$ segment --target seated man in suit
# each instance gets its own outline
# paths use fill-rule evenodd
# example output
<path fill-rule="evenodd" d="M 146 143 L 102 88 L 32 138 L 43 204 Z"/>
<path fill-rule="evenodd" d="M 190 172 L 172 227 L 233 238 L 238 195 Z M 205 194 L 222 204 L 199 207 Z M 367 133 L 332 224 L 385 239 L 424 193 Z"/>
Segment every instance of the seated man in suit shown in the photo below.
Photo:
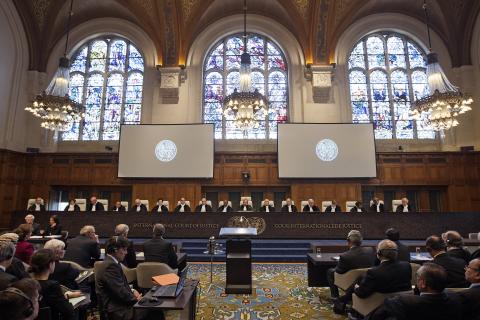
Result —
<path fill-rule="evenodd" d="M 360 298 L 367 298 L 376 292 L 381 293 L 388 293 L 412 290 L 411 285 L 411 280 L 412 276 L 410 263 L 402 261 L 397 261 L 397 246 L 393 241 L 387 240 L 382 240 L 377 247 L 377 258 L 381 261 L 379 265 L 368 270 L 364 277 L 359 280 L 358 285 L 354 286 L 347 290 L 345 296 L 339 298 L 334 306 L 334 312 L 339 313 L 343 313 L 347 302 L 351 301 L 353 292 Z"/>
<path fill-rule="evenodd" d="M 163 203 L 163 198 L 162 200 L 161 198 L 157 200 L 156 205 L 157 206 L 154 206 L 151 212 L 154 213 L 160 213 L 158 212 L 164 213 L 168 213 L 168 209 Z"/>
<path fill-rule="evenodd" d="M 281 212 L 298 212 L 297 207 L 293 204 L 291 198 L 287 198 L 286 200 L 286 204 L 281 208 Z"/>
<path fill-rule="evenodd" d="M 327 270 L 327 278 L 330 288 L 331 296 L 334 298 L 339 298 L 339 293 L 338 288 L 334 284 L 334 273 L 343 274 L 353 269 L 368 268 L 374 265 L 375 255 L 373 248 L 369 247 L 361 247 L 363 238 L 360 232 L 356 230 L 351 230 L 348 234 L 347 239 L 347 243 L 349 250 L 341 254 L 340 253 L 340 258 L 335 268 L 331 268 Z"/>
<path fill-rule="evenodd" d="M 447 246 L 447 255 L 458 258 L 464 260 L 467 265 L 471 259 L 471 253 L 466 249 L 462 246 L 464 245 L 462 236 L 456 231 L 448 231 L 442 234 L 442 238 L 445 242 Z"/>
<path fill-rule="evenodd" d="M 332 204 L 331 205 L 326 207 L 325 212 L 342 212 L 342 211 L 341 207 L 337 204 L 336 200 L 332 200 Z"/>
<path fill-rule="evenodd" d="M 72 239 L 68 240 L 67 248 L 65 254 L 65 260 L 75 262 L 85 268 L 92 268 L 94 261 L 100 259 L 100 248 L 98 236 L 95 232 L 95 228 L 91 225 L 87 225 L 82 227 L 78 236 Z"/>
<path fill-rule="evenodd" d="M 11 265 L 13 258 L 15 254 L 15 246 L 12 242 L 8 241 L 0 241 L 0 291 L 5 289 L 12 283 L 18 279 L 16 277 L 6 272 L 6 269 Z"/>
<path fill-rule="evenodd" d="M 29 215 L 25 216 L 25 222 L 31 226 L 32 235 L 37 236 L 41 234 L 40 231 L 40 224 L 34 222 L 35 217 L 31 214 L 27 214 Z"/>
<path fill-rule="evenodd" d="M 444 291 L 447 281 L 447 275 L 444 269 L 440 266 L 433 263 L 425 263 L 417 272 L 417 287 L 420 291 L 420 295 L 399 295 L 386 299 L 383 305 L 373 312 L 368 319 L 373 320 L 384 320 L 388 319 L 407 320 L 423 320 L 427 319 L 444 320 L 450 320 L 461 319 L 462 310 L 460 300 L 455 294 L 449 294 Z"/>
<path fill-rule="evenodd" d="M 102 203 L 98 202 L 97 198 L 94 196 L 93 195 L 90 199 L 90 203 L 87 204 L 87 209 L 86 211 L 90 212 L 101 211 L 105 211 L 104 206 Z"/>
<path fill-rule="evenodd" d="M 112 211 L 117 212 L 125 212 L 126 210 L 126 208 L 122 205 L 120 201 L 116 201 L 114 207 L 113 206 Z"/>
<path fill-rule="evenodd" d="M 397 213 L 408 212 L 413 212 L 415 211 L 413 206 L 409 204 L 409 200 L 407 198 L 403 198 L 401 199 L 402 205 L 401 203 L 398 207 L 397 205 L 396 211 Z"/>
<path fill-rule="evenodd" d="M 460 299 L 462 304 L 463 318 L 461 319 L 468 320 L 480 320 L 480 259 L 475 259 L 470 261 L 469 265 L 465 268 L 465 277 L 468 282 L 471 283 L 469 289 L 459 292 Z"/>
<path fill-rule="evenodd" d="M 464 269 L 467 264 L 464 260 L 460 259 L 450 256 L 446 253 L 446 245 L 442 238 L 438 236 L 430 236 L 426 241 L 426 249 L 433 258 L 432 262 L 442 266 L 446 270 L 447 274 L 447 282 L 446 286 L 452 288 L 465 288 L 469 286 L 468 282 L 465 280 L 464 273 Z"/>
<path fill-rule="evenodd" d="M 177 269 L 178 265 L 177 256 L 173 247 L 172 243 L 171 243 L 163 238 L 165 231 L 165 227 L 161 224 L 155 224 L 153 230 L 153 239 L 146 241 L 143 245 L 143 249 L 145 258 L 145 262 L 159 262 L 167 264 L 173 269 Z"/>
<path fill-rule="evenodd" d="M 136 254 L 133 241 L 128 240 L 128 238 L 129 226 L 125 224 L 120 224 L 115 227 L 114 234 L 116 236 L 120 236 L 126 238 L 129 243 L 129 245 L 127 249 L 127 253 L 124 260 L 123 264 L 129 268 L 133 268 L 137 267 Z"/>
<path fill-rule="evenodd" d="M 218 207 L 217 212 L 232 212 L 233 210 L 233 209 L 229 204 L 228 200 L 223 200 L 223 204 L 222 205 Z"/>
<path fill-rule="evenodd" d="M 362 203 L 360 201 L 356 201 L 355 204 L 355 205 L 350 211 L 351 213 L 360 212 L 366 212 L 365 208 L 363 208 Z"/>
<path fill-rule="evenodd" d="M 315 205 L 315 203 L 313 199 L 308 199 L 307 203 L 308 204 L 304 206 L 302 211 L 305 212 L 320 212 L 320 211 L 319 207 Z"/>
<path fill-rule="evenodd" d="M 269 199 L 266 199 L 263 201 L 263 205 L 259 208 L 259 212 L 275 212 L 275 208 L 274 207 L 270 205 Z"/>
<path fill-rule="evenodd" d="M 0 292 L 0 310 L 2 310 L 2 319 L 31 320 L 37 319 L 39 308 L 39 300 L 40 296 L 39 292 L 41 288 L 39 284 L 36 280 L 28 278 L 29 279 L 23 279 L 13 283 L 8 290 Z"/>
<path fill-rule="evenodd" d="M 195 208 L 195 212 L 211 212 L 213 211 L 211 206 L 207 204 L 207 200 L 206 198 L 202 198 L 201 200 L 201 204 L 200 204 Z"/>
<path fill-rule="evenodd" d="M 253 211 L 253 207 L 250 205 L 248 203 L 249 200 L 244 198 L 242 201 L 242 204 L 240 206 L 240 211 Z"/>
<path fill-rule="evenodd" d="M 191 208 L 186 203 L 185 197 L 184 199 L 183 196 L 180 200 L 180 204 L 178 204 L 176 208 L 174 210 L 175 213 L 182 212 L 191 212 Z"/>
<path fill-rule="evenodd" d="M 379 198 L 378 197 L 374 197 L 372 200 L 372 204 L 370 207 L 370 212 L 383 213 L 384 211 L 384 204 L 380 202 Z"/>
<path fill-rule="evenodd" d="M 147 209 L 146 205 L 141 203 L 141 200 L 137 198 L 134 203 L 134 204 L 129 211 L 132 212 L 143 213 L 147 213 Z"/>
<path fill-rule="evenodd" d="M 31 205 L 28 209 L 28 211 L 46 211 L 45 206 L 43 203 L 42 205 L 43 199 L 39 197 L 37 197 L 34 204 Z"/>
<path fill-rule="evenodd" d="M 393 241 L 397 246 L 397 252 L 398 250 L 397 258 L 399 261 L 403 261 L 410 262 L 410 252 L 409 248 L 399 241 L 400 239 L 400 235 L 399 231 L 394 228 L 390 228 L 385 231 L 385 235 L 386 239 Z"/>
<path fill-rule="evenodd" d="M 70 198 L 69 203 L 64 209 L 64 211 L 71 212 L 78 212 L 80 211 L 80 207 L 76 204 L 76 200 L 75 199 L 71 199 Z"/>

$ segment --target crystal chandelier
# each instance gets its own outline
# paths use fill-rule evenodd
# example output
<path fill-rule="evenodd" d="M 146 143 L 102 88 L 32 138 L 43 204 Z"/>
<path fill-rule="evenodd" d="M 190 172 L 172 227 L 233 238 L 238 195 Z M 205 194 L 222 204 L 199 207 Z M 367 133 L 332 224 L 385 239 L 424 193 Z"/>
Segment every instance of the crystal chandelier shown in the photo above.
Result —
<path fill-rule="evenodd" d="M 431 41 L 429 23 L 426 0 L 424 0 L 423 8 L 425 13 L 426 25 L 430 51 L 427 57 L 427 73 L 429 90 L 433 93 L 416 101 L 412 104 L 412 109 L 409 114 L 413 120 L 417 120 L 426 119 L 427 124 L 431 126 L 433 130 L 438 131 L 446 130 L 458 126 L 459 122 L 457 118 L 459 115 L 471 110 L 473 99 L 464 95 L 460 90 L 449 81 L 439 63 L 437 54 L 431 51 Z"/>
<path fill-rule="evenodd" d="M 60 60 L 59 66 L 52 80 L 46 90 L 35 97 L 31 104 L 24 109 L 30 112 L 36 117 L 41 118 L 41 127 L 54 131 L 65 131 L 70 129 L 72 124 L 81 120 L 85 115 L 83 111 L 84 107 L 80 104 L 70 99 L 68 94 L 70 77 L 69 72 L 69 59 L 66 57 L 68 44 L 71 19 L 72 15 L 73 1 L 71 1 L 69 15 L 67 21 L 67 31 L 64 55 Z"/>
<path fill-rule="evenodd" d="M 244 51 L 241 56 L 240 73 L 240 79 L 239 92 L 236 88 L 230 95 L 226 96 L 223 102 L 223 115 L 225 119 L 232 118 L 233 116 L 235 126 L 243 131 L 244 136 L 246 137 L 250 129 L 259 127 L 259 121 L 264 121 L 268 111 L 268 102 L 264 96 L 256 89 L 252 91 L 250 68 L 251 62 L 251 58 L 247 51 L 246 15 L 247 11 L 246 0 L 244 0 L 244 32 L 243 36 L 244 40 Z"/>

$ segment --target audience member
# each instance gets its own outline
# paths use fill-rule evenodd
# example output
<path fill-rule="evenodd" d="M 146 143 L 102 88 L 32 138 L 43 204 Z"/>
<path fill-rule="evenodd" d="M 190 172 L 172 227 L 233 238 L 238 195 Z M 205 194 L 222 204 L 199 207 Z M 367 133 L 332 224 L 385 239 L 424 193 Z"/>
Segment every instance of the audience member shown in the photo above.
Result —
<path fill-rule="evenodd" d="M 263 202 L 263 205 L 259 208 L 259 212 L 275 212 L 275 208 L 271 205 L 269 199 L 265 199 Z"/>
<path fill-rule="evenodd" d="M 64 258 L 65 252 L 65 244 L 63 241 L 56 239 L 52 239 L 44 244 L 44 249 L 49 249 L 53 252 L 55 263 L 54 271 L 50 274 L 49 279 L 58 281 L 60 284 L 65 286 L 73 290 L 78 290 L 78 285 L 75 280 L 80 273 L 78 269 L 71 267 L 73 266 L 69 263 L 59 261 Z"/>
<path fill-rule="evenodd" d="M 383 213 L 384 211 L 384 205 L 382 201 L 381 203 L 378 197 L 374 197 L 372 200 L 372 203 L 370 207 L 370 211 L 372 212 Z"/>
<path fill-rule="evenodd" d="M 67 249 L 65 253 L 65 260 L 76 262 L 80 265 L 85 268 L 92 268 L 95 260 L 99 259 L 100 255 L 100 247 L 98 237 L 95 233 L 95 229 L 92 225 L 87 225 L 82 227 L 78 236 L 72 239 L 68 240 L 68 244 Z"/>
<path fill-rule="evenodd" d="M 309 213 L 316 212 L 320 212 L 320 211 L 319 207 L 315 205 L 315 203 L 313 199 L 308 199 L 307 203 L 308 204 L 304 206 L 302 210 L 304 212 L 311 212 Z"/>
<path fill-rule="evenodd" d="M 137 267 L 136 254 L 133 241 L 128 240 L 128 238 L 129 226 L 125 224 L 120 224 L 115 227 L 115 236 L 119 236 L 125 238 L 129 243 L 129 245 L 127 249 L 127 253 L 123 261 L 123 264 L 129 268 L 133 268 Z"/>
<path fill-rule="evenodd" d="M 327 206 L 325 210 L 325 212 L 342 212 L 342 211 L 341 207 L 337 204 L 336 200 L 332 200 L 331 205 Z"/>
<path fill-rule="evenodd" d="M 12 242 L 4 241 L 0 241 L 0 290 L 4 290 L 13 282 L 17 280 L 16 277 L 6 272 L 6 269 L 11 265 L 15 252 L 15 247 Z"/>
<path fill-rule="evenodd" d="M 105 209 L 103 204 L 99 202 L 95 196 L 92 196 L 90 199 L 90 203 L 87 204 L 87 210 L 85 211 L 91 212 L 100 211 L 104 211 Z"/>
<path fill-rule="evenodd" d="M 43 199 L 39 197 L 38 196 L 35 200 L 35 203 L 31 205 L 28 209 L 28 211 L 45 211 L 45 205 L 43 203 Z"/>
<path fill-rule="evenodd" d="M 120 201 L 116 201 L 116 202 L 113 208 L 112 207 L 112 211 L 117 212 L 125 212 L 126 210 L 125 206 L 122 205 Z"/>
<path fill-rule="evenodd" d="M 218 207 L 217 212 L 232 212 L 233 210 L 233 209 L 230 204 L 228 200 L 224 199 L 222 204 Z"/>
<path fill-rule="evenodd" d="M 242 200 L 242 204 L 240 206 L 240 211 L 253 211 L 253 207 L 249 204 L 249 200 L 245 198 Z"/>
<path fill-rule="evenodd" d="M 374 265 L 375 257 L 375 251 L 370 247 L 361 247 L 363 238 L 360 232 L 356 230 L 351 230 L 348 234 L 347 239 L 347 243 L 349 250 L 339 255 L 339 260 L 336 267 L 327 270 L 327 278 L 330 288 L 331 296 L 335 298 L 339 297 L 338 288 L 334 284 L 334 273 L 343 274 L 351 270 L 370 267 Z"/>
<path fill-rule="evenodd" d="M 211 212 L 213 211 L 212 206 L 207 203 L 207 199 L 202 197 L 201 202 L 195 209 L 195 212 Z"/>
<path fill-rule="evenodd" d="M 34 222 L 35 217 L 31 214 L 27 214 L 29 215 L 25 216 L 25 223 L 31 225 L 32 235 L 36 236 L 41 235 L 40 228 L 40 224 Z"/>
<path fill-rule="evenodd" d="M 408 247 L 399 241 L 400 239 L 400 235 L 399 231 L 394 228 L 390 228 L 385 231 L 385 235 L 386 239 L 393 241 L 397 246 L 397 258 L 399 261 L 403 261 L 410 262 L 410 251 Z"/>
<path fill-rule="evenodd" d="M 438 236 L 430 236 L 426 241 L 426 249 L 430 254 L 434 258 L 432 262 L 442 266 L 446 270 L 447 274 L 447 287 L 460 288 L 464 288 L 469 286 L 468 282 L 465 280 L 464 273 L 464 268 L 466 265 L 465 261 L 451 256 L 447 255 L 446 250 L 446 245 L 442 238 Z"/>
<path fill-rule="evenodd" d="M 471 258 L 471 253 L 463 247 L 463 239 L 461 235 L 456 231 L 448 231 L 442 234 L 442 238 L 445 242 L 447 247 L 447 255 L 458 258 L 465 261 L 467 265 Z"/>
<path fill-rule="evenodd" d="M 146 262 L 160 262 L 168 264 L 172 269 L 177 269 L 178 265 L 177 256 L 173 247 L 172 243 L 171 243 L 163 238 L 165 231 L 165 227 L 161 224 L 155 224 L 153 230 L 153 239 L 146 241 L 143 245 L 144 256 Z"/>
<path fill-rule="evenodd" d="M 182 197 L 180 200 L 180 202 L 174 210 L 175 213 L 182 212 L 191 212 L 191 208 L 190 207 L 186 202 L 185 198 Z"/>
<path fill-rule="evenodd" d="M 468 282 L 471 283 L 469 289 L 458 292 L 462 303 L 463 319 L 466 320 L 480 320 L 480 259 L 475 259 L 470 261 L 469 265 L 465 269 L 465 277 Z"/>
<path fill-rule="evenodd" d="M 153 213 L 159 212 L 164 213 L 168 213 L 168 208 L 162 203 L 164 203 L 162 198 L 158 199 L 155 207 L 153 207 L 152 212 Z"/>
<path fill-rule="evenodd" d="M 287 198 L 284 206 L 282 206 L 281 211 L 282 212 L 298 212 L 297 208 L 292 202 L 291 198 Z"/>
<path fill-rule="evenodd" d="M 39 292 L 41 288 L 38 282 L 32 279 L 23 279 L 13 283 L 8 289 L 0 292 L 0 303 L 1 317 L 2 319 L 21 320 L 33 320 L 37 318 L 39 310 L 39 302 L 40 296 Z"/>
<path fill-rule="evenodd" d="M 40 307 L 51 307 L 52 320 L 56 320 L 60 319 L 65 320 L 75 319 L 75 314 L 73 306 L 69 303 L 68 299 L 80 296 L 81 292 L 76 292 L 69 294 L 63 294 L 59 281 L 49 280 L 50 275 L 54 272 L 55 266 L 55 261 L 53 252 L 48 249 L 39 249 L 32 257 L 30 271 L 33 274 L 33 278 L 38 281 L 41 287 L 41 293 L 43 297 L 42 301 L 40 303 Z"/>
<path fill-rule="evenodd" d="M 34 252 L 34 248 L 32 244 L 27 241 L 31 235 L 31 225 L 27 224 L 22 224 L 13 231 L 18 235 L 18 241 L 16 245 L 15 256 L 17 258 L 26 264 L 30 264 L 30 259 Z"/>
<path fill-rule="evenodd" d="M 148 210 L 147 209 L 146 205 L 141 203 L 141 200 L 137 198 L 129 211 L 132 212 L 143 213 L 147 213 Z"/>
<path fill-rule="evenodd" d="M 415 210 L 413 206 L 409 204 L 409 200 L 406 198 L 402 198 L 401 200 L 401 204 L 397 206 L 396 211 L 397 213 L 408 212 L 414 212 Z"/>
<path fill-rule="evenodd" d="M 355 206 L 349 211 L 353 213 L 356 212 L 368 212 L 363 207 L 361 202 L 356 200 L 355 205 Z"/>
<path fill-rule="evenodd" d="M 425 263 L 417 272 L 417 287 L 420 291 L 420 295 L 399 295 L 385 300 L 384 304 L 369 317 L 370 320 L 385 320 L 389 319 L 406 320 L 460 320 L 462 312 L 459 298 L 453 294 L 447 294 L 444 290 L 447 283 L 447 274 L 443 267 L 433 263 Z"/>
<path fill-rule="evenodd" d="M 30 277 L 25 268 L 25 264 L 19 259 L 14 256 L 12 260 L 10 265 L 6 268 L 6 272 L 14 276 L 18 279 L 28 278 Z M 9 242 L 13 243 L 14 246 L 16 246 L 19 236 L 15 233 L 5 233 L 1 235 L 0 236 L 0 242 Z"/>
<path fill-rule="evenodd" d="M 49 236 L 56 235 L 61 235 L 62 233 L 62 228 L 60 224 L 59 223 L 59 219 L 57 215 L 52 215 L 49 219 L 49 224 L 46 229 L 45 231 L 45 235 Z"/>
<path fill-rule="evenodd" d="M 69 203 L 64 209 L 64 211 L 71 212 L 78 212 L 80 211 L 80 207 L 76 204 L 76 200 L 75 199 L 71 199 L 70 198 Z"/>

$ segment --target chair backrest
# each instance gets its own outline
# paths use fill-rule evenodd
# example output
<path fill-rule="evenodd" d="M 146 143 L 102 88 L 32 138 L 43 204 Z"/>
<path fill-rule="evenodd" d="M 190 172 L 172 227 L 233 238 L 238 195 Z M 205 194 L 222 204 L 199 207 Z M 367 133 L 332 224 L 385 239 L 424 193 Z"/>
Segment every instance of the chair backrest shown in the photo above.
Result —
<path fill-rule="evenodd" d="M 146 207 L 148 212 L 149 208 L 149 200 L 140 200 L 141 204 L 144 204 Z"/>
<path fill-rule="evenodd" d="M 77 205 L 79 206 L 81 212 L 82 211 L 86 211 L 86 209 L 87 199 L 83 198 L 84 199 L 75 199 Z"/>
<path fill-rule="evenodd" d="M 35 198 L 33 199 L 28 199 L 27 205 L 27 209 L 34 204 L 35 204 L 36 199 Z M 44 201 L 42 198 L 41 204 L 44 205 Z"/>
<path fill-rule="evenodd" d="M 417 274 L 418 269 L 422 266 L 420 264 L 412 263 L 410 263 L 411 267 L 412 275 L 411 282 L 412 286 L 416 286 Z"/>
<path fill-rule="evenodd" d="M 402 204 L 401 200 L 397 200 L 399 199 L 395 200 L 392 200 L 392 212 L 395 212 L 397 208 L 397 206 L 401 205 Z"/>
<path fill-rule="evenodd" d="M 137 277 L 136 268 L 129 268 L 122 264 L 121 265 L 122 269 L 124 274 L 126 278 L 128 283 L 132 283 L 137 280 Z"/>
<path fill-rule="evenodd" d="M 286 200 L 282 200 L 281 206 L 283 207 L 284 206 L 287 204 Z M 295 204 L 296 203 L 292 200 L 291 202 L 293 206 Z"/>
<path fill-rule="evenodd" d="M 109 201 L 106 199 L 97 199 L 98 202 L 103 204 L 105 210 L 108 210 L 109 206 Z"/>
<path fill-rule="evenodd" d="M 80 271 L 83 271 L 88 270 L 77 263 L 72 261 L 64 260 L 62 261 L 61 262 L 70 264 L 73 268 Z"/>
<path fill-rule="evenodd" d="M 220 207 L 224 205 L 224 201 L 219 201 L 218 206 Z M 232 205 L 231 201 L 228 201 L 228 206 L 232 207 Z"/>
<path fill-rule="evenodd" d="M 359 269 L 354 269 L 347 272 L 343 274 L 334 273 L 334 284 L 341 289 L 345 291 L 346 290 L 361 276 L 366 273 L 369 268 L 363 268 Z"/>
<path fill-rule="evenodd" d="M 187 200 L 185 201 L 186 205 L 188 205 L 190 208 L 190 201 Z M 177 206 L 180 205 L 180 201 L 178 201 L 177 204 Z"/>
<path fill-rule="evenodd" d="M 468 236 L 469 239 L 474 240 L 480 239 L 480 232 L 478 233 L 469 233 Z"/>
<path fill-rule="evenodd" d="M 251 196 L 242 196 L 240 199 L 241 203 L 244 199 L 247 199 L 249 201 L 253 200 L 251 198 Z"/>
<path fill-rule="evenodd" d="M 308 201 L 306 200 L 302 200 L 301 203 L 301 210 L 303 210 L 303 209 L 307 204 L 308 206 Z"/>
<path fill-rule="evenodd" d="M 253 202 L 250 200 L 248 200 L 248 205 L 253 206 Z M 239 205 L 243 205 L 243 200 L 241 200 L 239 204 Z M 247 198 L 249 197 L 244 197 Z"/>
<path fill-rule="evenodd" d="M 413 294 L 413 290 L 409 290 L 411 291 L 406 291 L 384 294 L 376 292 L 371 295 L 367 298 L 364 299 L 360 298 L 355 294 L 353 294 L 352 299 L 352 308 L 359 313 L 364 316 L 369 314 L 376 309 L 381 305 L 382 305 L 385 299 L 393 296 L 406 294 L 411 295 Z"/>
<path fill-rule="evenodd" d="M 345 212 L 350 212 L 351 209 L 355 207 L 355 205 L 356 201 L 346 201 L 346 208 Z"/>
<path fill-rule="evenodd" d="M 206 200 L 206 204 L 210 206 L 212 206 L 212 204 L 210 200 Z M 199 201 L 199 205 L 202 205 L 202 201 Z"/>
<path fill-rule="evenodd" d="M 137 265 L 136 271 L 137 279 L 137 283 L 140 288 L 149 289 L 154 285 L 152 281 L 152 277 L 164 274 L 175 273 L 168 265 L 164 263 L 154 262 L 144 262 Z"/>
<path fill-rule="evenodd" d="M 372 206 L 373 204 L 373 200 L 370 200 L 369 205 Z M 382 200 L 377 201 L 381 204 L 384 204 L 384 201 Z"/>
<path fill-rule="evenodd" d="M 269 205 L 275 207 L 274 202 L 273 200 L 269 200 Z M 264 200 L 262 200 L 260 206 L 263 206 L 264 204 Z"/>
<path fill-rule="evenodd" d="M 325 211 L 327 207 L 332 205 L 332 201 L 322 201 L 322 205 L 321 212 L 325 212 Z"/>
<path fill-rule="evenodd" d="M 122 206 L 124 206 L 126 211 L 128 211 L 129 202 L 125 201 L 122 201 L 120 202 Z"/>

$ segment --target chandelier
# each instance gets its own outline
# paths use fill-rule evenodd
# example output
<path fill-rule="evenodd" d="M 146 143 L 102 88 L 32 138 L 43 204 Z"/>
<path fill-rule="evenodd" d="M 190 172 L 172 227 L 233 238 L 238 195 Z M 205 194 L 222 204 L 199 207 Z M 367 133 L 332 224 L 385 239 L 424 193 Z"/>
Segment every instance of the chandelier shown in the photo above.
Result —
<path fill-rule="evenodd" d="M 59 66 L 47 89 L 37 96 L 25 110 L 30 112 L 36 117 L 41 118 L 41 127 L 54 131 L 66 131 L 70 129 L 73 123 L 81 120 L 85 115 L 83 111 L 84 107 L 80 104 L 70 99 L 68 94 L 70 78 L 69 71 L 69 59 L 66 57 L 68 44 L 71 19 L 72 16 L 73 0 L 70 4 L 69 16 L 67 20 L 67 30 L 64 56 L 60 59 Z"/>
<path fill-rule="evenodd" d="M 259 121 L 264 121 L 268 111 L 268 102 L 264 96 L 257 90 L 259 89 L 252 90 L 250 69 L 251 63 L 251 58 L 247 51 L 246 15 L 247 11 L 246 0 L 244 0 L 244 32 L 243 36 L 244 44 L 244 51 L 241 56 L 240 73 L 240 78 L 239 91 L 235 88 L 233 93 L 225 97 L 223 104 L 223 115 L 226 120 L 231 119 L 233 116 L 235 126 L 241 130 L 246 138 L 250 129 L 259 128 Z"/>
<path fill-rule="evenodd" d="M 433 93 L 416 101 L 412 104 L 413 109 L 408 113 L 413 120 L 420 120 L 425 119 L 426 123 L 431 126 L 433 130 L 438 131 L 448 130 L 459 125 L 458 116 L 473 109 L 470 106 L 474 100 L 470 97 L 467 97 L 455 86 L 449 81 L 439 63 L 437 54 L 431 51 L 431 41 L 429 23 L 426 0 L 424 0 L 423 8 L 425 13 L 426 25 L 430 52 L 427 56 L 427 73 L 429 90 Z"/>

